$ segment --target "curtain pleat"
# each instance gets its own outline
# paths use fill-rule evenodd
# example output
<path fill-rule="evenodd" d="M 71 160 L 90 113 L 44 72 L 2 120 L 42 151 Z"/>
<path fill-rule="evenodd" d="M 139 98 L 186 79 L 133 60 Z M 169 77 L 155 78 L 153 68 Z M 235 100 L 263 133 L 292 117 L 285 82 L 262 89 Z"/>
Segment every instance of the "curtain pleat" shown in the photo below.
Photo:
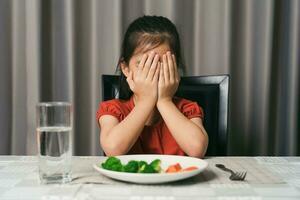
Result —
<path fill-rule="evenodd" d="M 36 133 L 35 129 L 36 125 L 36 109 L 35 107 L 36 103 L 40 101 L 40 85 L 41 81 L 40 76 L 40 42 L 40 4 L 39 0 L 30 0 L 26 5 L 26 34 L 25 32 L 26 40 L 26 45 L 25 49 L 26 55 L 26 91 L 26 103 L 25 107 L 27 108 L 26 116 L 27 122 L 27 128 L 25 132 L 26 136 L 26 154 L 35 154 L 37 151 Z"/>
<path fill-rule="evenodd" d="M 12 37 L 11 50 L 12 54 L 11 73 L 11 79 L 12 89 L 10 95 L 12 95 L 12 105 L 11 132 L 11 150 L 12 154 L 20 154 L 26 151 L 26 147 L 27 123 L 27 109 L 26 105 L 27 99 L 27 86 L 26 81 L 27 77 L 26 62 L 26 11 L 25 7 L 26 3 L 25 1 L 20 2 L 13 0 L 11 3 L 11 16 L 12 22 L 11 33 Z"/>
<path fill-rule="evenodd" d="M 0 143 L 0 154 L 11 154 L 11 143 L 12 121 L 12 94 L 11 96 L 12 86 L 11 82 L 12 66 L 11 60 L 12 54 L 11 50 L 12 46 L 11 43 L 12 39 L 11 32 L 11 21 L 12 23 L 11 14 L 11 3 L 8 1 L 0 1 L 0 130 L 1 128 L 0 135 L 1 138 Z"/>
<path fill-rule="evenodd" d="M 269 76 L 271 68 L 270 63 L 272 46 L 272 32 L 273 24 L 272 19 L 273 1 L 247 1 L 243 3 L 240 1 L 234 1 L 232 9 L 231 62 L 230 68 L 231 80 L 231 119 L 232 121 L 230 138 L 233 146 L 240 148 L 246 154 L 268 153 L 266 148 L 269 144 L 268 139 L 268 106 L 269 97 L 268 92 L 270 84 L 270 80 Z M 237 139 L 239 134 L 243 134 L 243 138 L 240 140 Z M 259 144 L 254 149 L 252 144 Z"/>

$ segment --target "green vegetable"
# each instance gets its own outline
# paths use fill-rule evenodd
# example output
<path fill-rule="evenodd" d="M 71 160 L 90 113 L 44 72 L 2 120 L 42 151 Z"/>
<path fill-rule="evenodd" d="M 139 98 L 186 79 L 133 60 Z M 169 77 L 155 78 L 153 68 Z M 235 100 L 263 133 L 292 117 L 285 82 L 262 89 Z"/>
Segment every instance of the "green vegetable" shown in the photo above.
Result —
<path fill-rule="evenodd" d="M 138 166 L 138 162 L 133 160 L 131 161 L 129 161 L 123 168 L 125 172 L 136 173 L 137 173 L 139 168 Z"/>
<path fill-rule="evenodd" d="M 114 171 L 123 171 L 123 165 L 121 163 L 120 159 L 119 159 L 115 157 L 109 157 L 103 164 L 102 162 L 102 166 L 105 170 L 106 169 Z"/>
<path fill-rule="evenodd" d="M 143 161 L 139 161 L 133 160 L 129 161 L 126 165 L 122 165 L 121 160 L 115 157 L 109 157 L 105 162 L 101 164 L 102 168 L 109 170 L 122 172 L 137 173 L 159 173 L 161 170 L 161 161 L 158 159 L 157 159 L 153 161 L 149 164 L 147 162 Z"/>
<path fill-rule="evenodd" d="M 146 165 L 144 165 L 143 169 L 139 172 L 141 173 L 159 173 L 157 172 L 156 172 L 152 166 L 148 164 Z"/>
<path fill-rule="evenodd" d="M 150 163 L 150 164 L 154 170 L 158 173 L 161 172 L 161 160 L 157 159 L 153 161 Z"/>
<path fill-rule="evenodd" d="M 148 164 L 147 162 L 143 161 L 139 161 L 138 164 L 138 173 L 142 172 Z"/>

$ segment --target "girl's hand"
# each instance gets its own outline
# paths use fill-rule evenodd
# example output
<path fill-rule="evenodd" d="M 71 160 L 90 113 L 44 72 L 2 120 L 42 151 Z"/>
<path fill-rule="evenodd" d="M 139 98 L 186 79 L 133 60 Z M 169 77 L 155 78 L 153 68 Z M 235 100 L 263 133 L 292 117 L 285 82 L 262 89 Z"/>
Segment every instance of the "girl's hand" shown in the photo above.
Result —
<path fill-rule="evenodd" d="M 159 78 L 158 85 L 158 99 L 157 103 L 159 103 L 167 101 L 172 101 L 172 98 L 176 92 L 180 81 L 180 78 L 178 72 L 175 56 L 169 52 L 166 52 L 168 53 L 163 55 L 163 61 L 160 68 Z"/>
<path fill-rule="evenodd" d="M 159 68 L 158 63 L 159 59 L 159 55 L 154 53 L 155 52 L 151 52 L 149 55 L 145 54 L 143 55 L 138 67 L 137 72 L 136 70 L 134 74 L 132 70 L 131 70 L 128 75 L 127 80 L 128 83 L 130 88 L 136 96 L 137 97 L 136 101 L 139 102 L 149 102 L 153 104 L 154 106 L 157 101 L 158 93 L 158 88 Z"/>

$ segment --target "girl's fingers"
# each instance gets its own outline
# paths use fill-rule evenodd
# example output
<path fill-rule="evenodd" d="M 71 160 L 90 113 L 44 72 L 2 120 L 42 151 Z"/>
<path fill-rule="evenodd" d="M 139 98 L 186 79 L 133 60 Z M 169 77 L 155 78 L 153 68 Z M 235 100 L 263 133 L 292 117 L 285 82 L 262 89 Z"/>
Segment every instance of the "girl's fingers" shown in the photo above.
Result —
<path fill-rule="evenodd" d="M 138 65 L 138 70 L 141 71 L 143 70 L 144 66 L 148 56 L 147 54 L 143 54 L 143 55 Z"/>
<path fill-rule="evenodd" d="M 156 72 L 156 70 L 158 66 L 157 67 L 159 59 L 159 57 L 157 53 L 154 57 L 154 58 L 148 73 L 146 79 L 151 80 L 153 79 L 154 75 Z"/>
<path fill-rule="evenodd" d="M 161 65 L 159 61 L 157 64 L 156 70 L 154 76 L 152 80 L 153 82 L 157 82 L 159 80 L 160 72 Z"/>
<path fill-rule="evenodd" d="M 170 77 L 169 79 L 169 69 L 167 61 L 167 57 L 165 53 L 163 56 L 163 67 L 164 81 L 165 83 L 169 81 Z"/>
<path fill-rule="evenodd" d="M 151 66 L 152 62 L 154 58 L 155 54 L 154 52 L 151 52 L 148 57 L 147 60 L 144 65 L 142 75 L 143 73 L 143 77 L 146 78 Z"/>
<path fill-rule="evenodd" d="M 163 65 L 162 62 L 159 62 L 159 81 L 160 83 L 164 83 L 165 82 L 164 71 Z"/>
<path fill-rule="evenodd" d="M 177 82 L 179 79 L 178 67 L 177 64 L 176 59 L 174 54 L 172 54 L 172 58 L 174 67 L 174 73 L 175 71 L 174 78 Z"/>
<path fill-rule="evenodd" d="M 161 62 L 159 62 L 159 84 L 164 84 L 164 72 L 163 63 Z"/>
<path fill-rule="evenodd" d="M 169 78 L 170 82 L 171 82 L 173 83 L 175 79 L 174 80 L 175 74 L 173 62 L 173 60 L 170 52 L 167 52 L 167 60 L 169 71 Z"/>

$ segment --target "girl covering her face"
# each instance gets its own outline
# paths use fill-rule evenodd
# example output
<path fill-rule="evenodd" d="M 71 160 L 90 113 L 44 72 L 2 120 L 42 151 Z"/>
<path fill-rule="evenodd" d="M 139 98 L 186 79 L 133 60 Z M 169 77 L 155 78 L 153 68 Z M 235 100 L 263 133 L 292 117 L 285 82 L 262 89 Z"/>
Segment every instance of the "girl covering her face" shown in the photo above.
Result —
<path fill-rule="evenodd" d="M 125 34 L 122 46 L 121 55 L 118 66 L 121 72 L 120 81 L 120 99 L 114 99 L 100 103 L 97 113 L 97 120 L 101 128 L 100 143 L 106 155 L 113 156 L 127 154 L 159 154 L 184 155 L 196 157 L 204 157 L 208 143 L 208 137 L 202 123 L 203 119 L 203 110 L 194 102 L 182 98 L 174 97 L 180 81 L 179 68 L 183 69 L 183 61 L 180 50 L 180 40 L 176 27 L 169 19 L 159 16 L 144 16 L 137 19 L 130 24 Z"/>

